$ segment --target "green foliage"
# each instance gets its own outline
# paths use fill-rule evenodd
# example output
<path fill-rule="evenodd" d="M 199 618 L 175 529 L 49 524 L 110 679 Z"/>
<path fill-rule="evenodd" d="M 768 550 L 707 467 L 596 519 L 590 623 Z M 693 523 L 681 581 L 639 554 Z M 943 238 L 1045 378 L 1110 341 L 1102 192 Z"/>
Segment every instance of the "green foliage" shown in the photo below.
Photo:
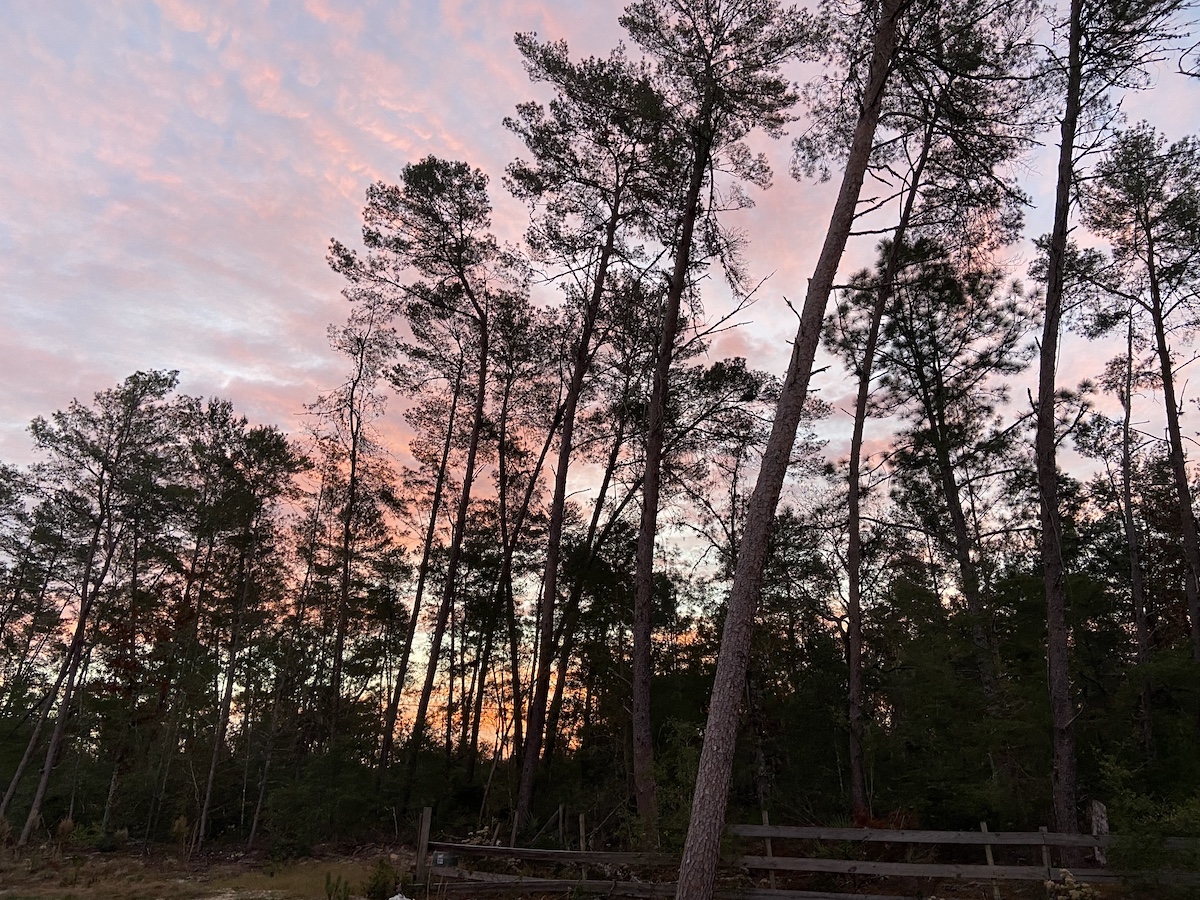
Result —
<path fill-rule="evenodd" d="M 335 877 L 332 873 L 327 872 L 325 876 L 325 890 L 326 900 L 349 900 L 350 894 L 350 885 L 348 881 L 344 880 L 340 874 Z"/>
<path fill-rule="evenodd" d="M 400 884 L 400 878 L 399 874 L 389 859 L 385 858 L 379 860 L 363 886 L 362 891 L 367 900 L 388 900 L 395 895 Z"/>
<path fill-rule="evenodd" d="M 660 819 L 660 839 L 665 849 L 681 848 L 687 829 L 702 745 L 702 723 L 694 720 L 669 719 L 656 729 L 655 772 Z M 655 687 L 656 694 L 660 693 L 656 682 Z"/>
<path fill-rule="evenodd" d="M 313 846 L 335 835 L 344 840 L 368 839 L 385 819 L 368 769 L 345 758 L 329 755 L 315 757 L 301 770 L 299 778 L 279 785 L 269 794 L 265 819 L 272 841 L 273 851 L 282 856 L 307 855 Z"/>

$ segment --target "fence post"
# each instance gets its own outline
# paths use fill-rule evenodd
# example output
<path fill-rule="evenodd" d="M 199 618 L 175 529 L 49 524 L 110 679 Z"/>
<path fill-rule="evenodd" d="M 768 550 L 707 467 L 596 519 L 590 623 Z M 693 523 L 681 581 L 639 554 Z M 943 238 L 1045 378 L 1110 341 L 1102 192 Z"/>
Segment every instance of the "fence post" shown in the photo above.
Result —
<path fill-rule="evenodd" d="M 765 837 L 765 847 L 766 855 L 769 859 L 773 856 L 772 847 L 772 842 L 770 837 Z M 776 874 L 774 868 L 769 871 L 769 881 L 771 889 L 776 889 Z M 762 809 L 761 813 L 762 823 L 764 827 L 769 827 L 769 815 L 767 809 Z"/>
<path fill-rule="evenodd" d="M 586 839 L 585 813 L 581 812 L 578 817 L 579 835 L 579 844 L 581 853 L 587 850 Z M 588 877 L 587 867 L 586 863 L 581 863 L 581 880 L 586 881 Z"/>
<path fill-rule="evenodd" d="M 1109 826 L 1106 805 L 1098 800 L 1092 800 L 1089 805 L 1090 809 L 1091 828 L 1093 836 L 1109 835 Z M 1094 854 L 1096 863 L 1101 866 L 1107 866 L 1107 857 L 1104 849 L 1097 843 L 1094 847 Z"/>
<path fill-rule="evenodd" d="M 1046 876 L 1048 881 L 1054 881 L 1050 848 L 1044 839 L 1048 831 L 1048 826 L 1040 826 L 1039 831 L 1042 836 L 1042 857 L 1043 865 L 1046 870 Z"/>
<path fill-rule="evenodd" d="M 992 847 L 991 843 L 984 846 L 987 865 L 991 867 L 995 865 Z M 997 881 L 993 879 L 992 886 L 993 900 L 1001 900 L 1001 896 Z M 981 821 L 980 826 L 982 834 L 988 833 L 988 827 L 986 821 Z"/>
<path fill-rule="evenodd" d="M 419 827 L 416 858 L 415 883 L 419 885 L 426 883 L 428 847 L 430 838 L 431 829 L 432 807 L 425 807 L 422 811 Z"/>

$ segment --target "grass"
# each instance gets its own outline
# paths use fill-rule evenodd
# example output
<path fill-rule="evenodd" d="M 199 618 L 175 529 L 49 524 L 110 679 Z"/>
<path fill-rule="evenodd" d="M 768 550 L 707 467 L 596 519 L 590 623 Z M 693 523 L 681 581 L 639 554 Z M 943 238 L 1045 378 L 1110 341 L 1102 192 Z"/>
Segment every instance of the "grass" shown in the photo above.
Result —
<path fill-rule="evenodd" d="M 330 860 L 310 859 L 279 863 L 266 862 L 262 867 L 223 875 L 215 873 L 210 887 L 231 893 L 231 898 L 272 897 L 281 900 L 326 900 L 326 876 L 349 883 L 352 896 L 362 896 L 362 887 L 377 862 L 373 858 L 361 860 L 334 859 Z"/>
<path fill-rule="evenodd" d="M 175 858 L 150 859 L 130 853 L 112 854 L 65 852 L 52 846 L 18 853 L 0 848 L 0 900 L 159 900 L 165 898 L 184 900 L 327 900 L 326 877 L 349 884 L 351 897 L 360 897 L 379 857 L 308 859 L 289 861 L 240 860 L 214 863 L 206 868 L 189 867 Z M 398 870 L 411 865 L 411 859 L 405 858 L 391 861 Z"/>

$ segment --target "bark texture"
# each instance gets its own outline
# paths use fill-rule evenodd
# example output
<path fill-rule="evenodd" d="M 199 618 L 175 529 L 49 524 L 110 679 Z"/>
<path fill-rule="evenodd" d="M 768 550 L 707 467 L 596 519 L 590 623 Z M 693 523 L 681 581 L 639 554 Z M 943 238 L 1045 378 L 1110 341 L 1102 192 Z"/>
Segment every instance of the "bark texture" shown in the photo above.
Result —
<path fill-rule="evenodd" d="M 1061 127 L 1054 223 L 1049 246 L 1045 312 L 1039 358 L 1039 388 L 1036 415 L 1035 457 L 1040 506 L 1040 545 L 1047 610 L 1047 665 L 1052 727 L 1052 800 L 1055 831 L 1063 833 L 1077 833 L 1074 715 L 1069 673 L 1069 632 L 1066 615 L 1067 600 L 1058 495 L 1055 422 L 1055 378 L 1061 321 L 1070 206 L 1074 184 L 1074 147 L 1081 103 L 1082 66 L 1080 48 L 1082 25 L 1082 0 L 1071 0 L 1067 89 Z"/>
<path fill-rule="evenodd" d="M 896 40 L 903 0 L 885 0 L 873 39 L 870 72 L 839 193 L 814 274 L 809 283 L 799 327 L 755 489 L 749 501 L 726 618 L 676 894 L 678 900 L 710 900 L 718 859 L 753 623 L 762 586 L 763 572 L 776 508 L 789 463 L 806 396 L 825 309 L 852 224 L 873 143 Z"/>
<path fill-rule="evenodd" d="M 609 264 L 614 250 L 621 210 L 618 192 L 606 226 L 604 243 L 600 252 L 592 282 L 592 290 L 584 311 L 569 384 L 564 401 L 555 476 L 555 487 L 551 505 L 539 627 L 538 665 L 521 756 L 521 777 L 518 790 L 516 824 L 518 828 L 528 821 L 532 804 L 533 789 L 540 759 L 554 653 L 554 619 L 558 596 L 558 572 L 566 508 L 567 486 L 577 410 L 594 353 L 593 335 L 600 313 Z M 520 720 L 520 708 L 517 704 L 514 715 Z"/>

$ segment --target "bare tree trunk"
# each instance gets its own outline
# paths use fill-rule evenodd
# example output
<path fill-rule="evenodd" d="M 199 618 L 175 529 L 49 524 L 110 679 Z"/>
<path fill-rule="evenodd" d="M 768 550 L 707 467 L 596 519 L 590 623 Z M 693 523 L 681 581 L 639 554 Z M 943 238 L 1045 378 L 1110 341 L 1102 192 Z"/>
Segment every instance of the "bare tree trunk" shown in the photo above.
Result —
<path fill-rule="evenodd" d="M 1052 726 L 1052 801 L 1055 830 L 1064 833 L 1077 833 L 1075 743 L 1069 669 L 1069 632 L 1066 616 L 1065 560 L 1063 556 L 1056 461 L 1055 406 L 1055 379 L 1062 310 L 1069 213 L 1074 177 L 1074 148 L 1081 98 L 1082 68 L 1080 50 L 1082 22 L 1082 0 L 1071 0 L 1067 89 L 1061 126 L 1055 213 L 1049 248 L 1044 323 L 1039 355 L 1039 387 L 1036 424 L 1035 455 L 1040 504 L 1041 550 L 1047 610 L 1047 646 L 1048 680 Z"/>
<path fill-rule="evenodd" d="M 35 666 L 50 635 L 45 633 L 39 638 L 37 646 L 32 646 L 36 630 L 31 623 L 27 631 L 27 637 L 9 684 L 10 690 L 0 710 L 0 716 L 5 715 L 11 710 L 17 696 L 19 686 L 28 668 Z M 42 610 L 48 594 L 50 583 L 58 563 L 59 553 L 55 549 L 45 566 L 45 575 L 38 593 L 35 609 Z M 19 583 L 6 615 L 15 610 L 21 592 L 20 581 L 24 576 L 20 573 L 13 579 Z M 0 621 L 0 633 L 4 633 L 6 622 Z M 25 553 L 32 553 L 31 549 L 27 548 Z M 49 702 L 53 704 L 53 697 L 49 697 Z M 59 617 L 63 610 L 59 609 Z"/>
<path fill-rule="evenodd" d="M 109 833 L 112 812 L 115 802 L 121 766 L 123 761 L 120 755 L 119 755 L 114 765 L 102 815 L 102 821 L 101 825 L 103 834 Z"/>
<path fill-rule="evenodd" d="M 724 819 L 751 635 L 777 503 L 788 468 L 819 340 L 824 311 L 852 224 L 871 150 L 895 46 L 898 22 L 905 0 L 884 0 L 873 42 L 872 58 L 860 115 L 856 125 L 843 179 L 822 250 L 807 292 L 800 323 L 755 489 L 749 501 L 725 622 L 676 895 L 681 900 L 711 900 Z"/>
<path fill-rule="evenodd" d="M 595 501 L 585 544 L 585 559 L 580 567 L 567 602 L 559 648 L 554 693 L 549 708 L 545 731 L 545 751 L 543 757 L 543 765 L 548 768 L 553 757 L 563 701 L 567 673 L 574 644 L 574 638 L 580 615 L 583 589 L 586 576 L 606 533 L 597 534 L 605 500 L 612 480 L 623 444 L 627 417 L 622 415 Z"/>
<path fill-rule="evenodd" d="M 89 545 L 81 583 L 81 601 L 75 629 L 67 655 L 68 665 L 64 691 L 31 807 L 17 844 L 23 847 L 28 841 L 33 829 L 40 818 L 41 806 L 55 762 L 76 686 L 75 677 L 82 657 L 88 619 L 95 595 L 107 577 L 116 549 L 112 542 L 108 544 L 100 571 L 93 580 L 93 572 L 96 556 L 99 551 L 103 530 L 108 520 L 108 502 L 102 499 L 98 516 Z M 21 771 L 19 767 L 9 790 L 14 793 Z M 100 489 L 103 498 L 107 489 L 102 481 Z"/>
<path fill-rule="evenodd" d="M 636 802 L 645 846 L 657 847 L 659 842 L 657 798 L 653 767 L 653 736 L 651 719 L 652 643 L 652 619 L 654 584 L 654 557 L 670 373 L 678 331 L 681 300 L 687 284 L 694 230 L 699 211 L 699 199 L 711 155 L 713 97 L 707 97 L 699 116 L 700 134 L 697 139 L 672 272 L 665 304 L 649 404 L 643 482 L 643 501 L 636 553 L 635 593 L 632 635 L 632 752 Z"/>
<path fill-rule="evenodd" d="M 408 625 L 394 685 L 385 714 L 378 771 L 380 775 L 388 766 L 392 749 L 399 706 L 423 601 L 433 543 L 436 535 L 436 525 L 446 478 L 449 456 L 453 442 L 454 427 L 458 403 L 461 393 L 463 368 L 460 359 L 460 364 L 453 387 L 445 440 L 435 480 L 429 519 L 423 544 L 421 561 L 418 568 L 418 578 Z"/>
<path fill-rule="evenodd" d="M 506 524 L 503 529 L 503 553 L 500 576 L 496 592 L 496 604 L 497 616 L 493 627 L 498 627 L 502 615 L 509 624 L 510 650 L 513 655 L 513 677 L 514 717 L 519 737 L 521 715 L 519 679 L 519 645 L 515 633 L 515 611 L 513 607 L 512 580 L 512 562 L 542 469 L 565 412 L 565 406 L 560 404 L 549 427 L 537 461 L 529 477 L 527 486 L 510 530 Z M 487 669 L 493 644 L 493 633 L 489 631 L 481 673 L 482 681 L 476 698 L 467 765 L 467 781 L 472 783 L 477 756 L 479 731 Z"/>
<path fill-rule="evenodd" d="M 862 450 L 873 369 L 883 317 L 893 295 L 900 256 L 928 157 L 938 115 L 939 103 L 928 122 L 921 152 L 910 174 L 910 181 L 901 214 L 893 235 L 883 274 L 877 287 L 862 358 L 858 363 L 858 386 L 850 451 L 848 481 L 848 538 L 847 561 L 848 587 L 848 618 L 847 641 L 849 721 L 849 750 L 852 816 L 856 822 L 864 822 L 870 818 L 866 787 L 863 742 L 864 736 L 861 597 L 862 593 L 861 474 Z"/>
<path fill-rule="evenodd" d="M 1151 684 L 1147 669 L 1150 659 L 1150 640 L 1147 616 L 1147 603 L 1141 559 L 1140 542 L 1134 508 L 1132 486 L 1132 411 L 1134 355 L 1134 325 L 1132 311 L 1127 322 L 1127 354 L 1122 401 L 1123 410 L 1122 433 L 1121 478 L 1122 518 L 1130 567 L 1131 593 L 1137 642 L 1137 662 L 1141 684 L 1139 690 L 1139 716 L 1143 747 L 1147 759 L 1153 758 L 1153 723 L 1151 701 Z"/>
<path fill-rule="evenodd" d="M 229 656 L 224 675 L 224 688 L 216 722 L 209 770 L 192 852 L 201 850 L 205 841 L 212 796 L 221 748 L 224 742 L 228 726 L 242 623 L 248 601 L 251 561 L 243 555 L 242 564 L 240 600 L 231 634 Z"/>
<path fill-rule="evenodd" d="M 940 477 L 954 535 L 954 551 L 959 570 L 963 596 L 967 606 L 979 674 L 984 693 L 989 703 L 995 700 L 995 674 L 978 569 L 972 554 L 975 545 L 962 503 L 961 490 L 950 456 L 944 420 L 935 423 L 938 444 L 936 451 Z M 931 395 L 930 400 L 936 404 L 936 397 Z M 932 415 L 936 410 L 930 409 Z"/>
<path fill-rule="evenodd" d="M 354 542 L 354 517 L 357 511 L 360 475 L 358 463 L 362 423 L 362 413 L 353 407 L 358 384 L 357 379 L 350 395 L 348 415 L 351 423 L 351 430 L 346 502 L 342 511 L 341 551 L 342 555 L 333 654 L 330 681 L 330 713 L 329 736 L 331 744 L 336 736 L 341 706 L 341 691 L 344 651 L 349 622 Z"/>
<path fill-rule="evenodd" d="M 456 594 L 456 578 L 468 521 L 468 515 L 478 450 L 486 414 L 489 338 L 487 321 L 481 314 L 479 321 L 478 373 L 471 429 L 457 513 L 448 556 L 442 597 L 431 641 L 425 679 L 410 735 L 405 794 L 410 791 L 426 726 L 426 719 L 436 676 L 442 642 Z"/>
<path fill-rule="evenodd" d="M 1200 662 L 1200 542 L 1193 508 L 1180 423 L 1180 412 L 1174 384 L 1174 374 L 1170 348 L 1166 334 L 1161 288 L 1155 255 L 1153 237 L 1146 228 L 1145 238 L 1147 243 L 1147 267 L 1151 297 L 1151 311 L 1155 333 L 1156 351 L 1159 360 L 1170 450 L 1171 468 L 1176 490 L 1184 552 L 1187 564 L 1185 572 L 1193 660 Z"/>
<path fill-rule="evenodd" d="M 41 700 L 41 710 L 36 724 L 0 805 L 0 818 L 5 817 L 25 771 L 33 755 L 43 728 L 64 681 L 72 667 L 73 655 L 69 653 L 63 658 L 54 686 Z"/>
<path fill-rule="evenodd" d="M 566 506 L 567 486 L 577 409 L 595 351 L 591 341 L 600 312 L 607 272 L 615 243 L 621 200 L 619 192 L 614 198 L 592 283 L 592 291 L 583 314 L 568 389 L 563 403 L 562 425 L 555 471 L 555 485 L 550 511 L 539 623 L 538 663 L 523 743 L 520 729 L 521 707 L 514 703 L 514 720 L 517 725 L 515 747 L 519 748 L 521 767 L 515 822 L 517 830 L 529 820 L 534 784 L 541 751 L 553 655 L 554 614 L 558 596 L 558 571 Z M 514 678 L 517 674 L 515 622 L 510 628 Z"/>

